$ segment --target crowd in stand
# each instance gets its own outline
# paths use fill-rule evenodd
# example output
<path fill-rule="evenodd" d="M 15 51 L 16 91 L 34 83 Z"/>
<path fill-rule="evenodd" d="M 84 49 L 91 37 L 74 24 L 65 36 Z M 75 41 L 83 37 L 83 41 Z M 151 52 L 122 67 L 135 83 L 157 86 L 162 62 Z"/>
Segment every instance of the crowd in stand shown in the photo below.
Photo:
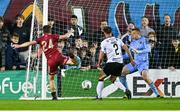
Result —
<path fill-rule="evenodd" d="M 165 69 L 169 68 L 172 70 L 176 69 L 180 69 L 180 37 L 179 33 L 180 31 L 171 25 L 171 19 L 169 15 L 164 15 L 164 24 L 154 29 L 148 25 L 149 21 L 147 17 L 142 17 L 141 22 L 141 27 L 139 27 L 142 36 L 146 37 L 148 42 L 150 43 L 151 49 L 151 53 L 149 54 L 150 62 L 150 68 L 157 69 Z M 96 67 L 98 57 L 98 53 L 100 49 L 100 42 L 104 39 L 103 28 L 108 25 L 107 21 L 100 21 L 100 25 L 99 29 L 93 33 L 86 33 L 82 27 L 78 25 L 78 18 L 76 15 L 72 15 L 71 17 L 70 24 L 66 27 L 67 31 L 72 28 L 74 29 L 74 34 L 66 41 L 59 41 L 58 47 L 62 53 L 70 54 L 67 52 L 72 52 L 76 57 L 79 62 L 77 66 L 71 66 L 67 65 L 63 68 L 70 69 L 81 69 L 85 70 L 97 68 Z M 4 21 L 3 17 L 0 17 L 0 70 L 2 71 L 7 70 L 24 69 L 26 68 L 28 53 L 28 47 L 24 48 L 16 49 L 12 48 L 12 44 L 20 44 L 29 41 L 30 35 L 30 28 L 24 26 L 24 17 L 21 15 L 16 15 L 16 23 L 12 27 L 8 28 L 4 25 Z M 119 35 L 119 37 L 125 44 L 129 45 L 132 40 L 131 37 L 131 30 L 137 26 L 133 22 L 129 22 L 127 26 L 127 32 L 123 34 Z M 49 22 L 53 29 L 54 27 L 54 22 Z M 128 58 L 127 60 L 125 55 L 124 58 L 124 62 L 128 62 Z M 52 30 L 52 33 L 56 33 L 56 31 Z M 124 51 L 122 52 L 126 55 Z"/>
<path fill-rule="evenodd" d="M 171 20 L 170 16 L 166 14 L 165 16 L 164 14 L 164 24 L 161 25 L 154 29 L 149 26 L 149 21 L 147 17 L 142 17 L 141 22 L 141 27 L 139 27 L 142 36 L 146 37 L 147 38 L 147 42 L 150 44 L 151 48 L 151 53 L 149 54 L 150 64 L 150 68 L 157 69 L 166 69 L 168 68 L 172 70 L 179 69 L 180 67 L 180 39 L 179 30 L 171 25 Z M 81 63 L 82 66 L 77 68 L 87 68 L 87 69 L 91 68 L 95 68 L 95 65 L 98 58 L 98 53 L 100 48 L 100 44 L 103 39 L 104 39 L 104 35 L 102 30 L 103 28 L 104 27 L 108 25 L 107 21 L 101 21 L 99 30 L 94 32 L 93 34 L 87 36 L 89 37 L 83 37 L 85 36 L 84 32 L 80 33 L 76 32 L 77 35 L 70 37 L 75 39 L 75 45 L 72 47 L 77 51 L 77 55 L 80 59 Z M 130 44 L 132 40 L 131 35 L 131 30 L 137 26 L 134 23 L 130 22 L 127 26 L 127 32 L 124 34 L 119 35 L 119 37 L 124 43 L 128 45 Z M 77 31 L 79 31 L 80 30 L 77 28 L 81 27 L 77 25 L 77 18 L 74 14 L 71 18 L 75 17 L 76 18 L 76 22 L 74 25 L 71 21 L 71 27 Z M 85 41 L 87 40 L 89 44 L 85 47 L 83 46 L 83 42 Z M 125 53 L 123 50 L 124 56 L 124 63 L 128 62 L 128 59 L 126 59 Z M 83 31 L 82 27 L 79 29 L 82 30 Z"/>
<path fill-rule="evenodd" d="M 28 55 L 28 47 L 19 49 L 13 49 L 11 45 L 15 43 L 21 44 L 22 43 L 29 41 L 30 34 L 29 29 L 30 28 L 25 27 L 23 23 L 24 23 L 24 17 L 21 15 L 17 15 L 16 17 L 15 24 L 12 25 L 12 27 L 7 28 L 4 23 L 4 18 L 2 17 L 0 17 L 0 66 L 1 71 L 14 69 L 24 69 L 26 66 L 26 62 Z"/>

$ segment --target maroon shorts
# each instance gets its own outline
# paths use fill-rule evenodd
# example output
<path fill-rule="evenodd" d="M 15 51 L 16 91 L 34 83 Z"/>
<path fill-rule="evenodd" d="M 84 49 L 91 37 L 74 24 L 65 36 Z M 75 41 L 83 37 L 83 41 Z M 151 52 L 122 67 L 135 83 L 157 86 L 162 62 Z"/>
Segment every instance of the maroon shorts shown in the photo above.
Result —
<path fill-rule="evenodd" d="M 67 62 L 69 58 L 66 56 L 65 56 L 58 52 L 59 53 L 54 53 L 51 57 L 47 58 L 48 64 L 48 73 L 51 74 L 56 74 L 58 69 L 58 66 L 66 64 L 66 62 Z"/>

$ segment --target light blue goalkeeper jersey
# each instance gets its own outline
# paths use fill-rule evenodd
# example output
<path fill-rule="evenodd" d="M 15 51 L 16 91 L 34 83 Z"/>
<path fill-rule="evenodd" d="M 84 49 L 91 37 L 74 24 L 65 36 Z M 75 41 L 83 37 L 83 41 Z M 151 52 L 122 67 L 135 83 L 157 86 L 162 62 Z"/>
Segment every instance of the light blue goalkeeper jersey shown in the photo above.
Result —
<path fill-rule="evenodd" d="M 141 62 L 145 62 L 149 63 L 149 59 L 148 55 L 151 50 L 150 45 L 148 42 L 148 40 L 144 37 L 142 37 L 136 40 L 133 40 L 130 44 L 130 50 L 134 51 L 132 50 L 135 49 L 136 49 L 140 52 L 138 53 L 134 53 L 134 58 L 135 62 L 137 65 L 143 63 Z"/>

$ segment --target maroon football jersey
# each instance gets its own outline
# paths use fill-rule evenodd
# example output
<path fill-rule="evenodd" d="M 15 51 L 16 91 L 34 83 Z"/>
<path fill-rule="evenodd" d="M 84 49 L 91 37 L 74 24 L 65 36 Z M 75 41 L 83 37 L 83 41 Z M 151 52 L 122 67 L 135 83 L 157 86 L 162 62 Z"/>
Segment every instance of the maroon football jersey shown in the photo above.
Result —
<path fill-rule="evenodd" d="M 45 35 L 41 37 L 36 39 L 36 41 L 39 45 L 40 43 L 40 46 L 45 54 L 45 55 L 47 58 L 48 59 L 55 53 L 59 53 L 58 49 L 57 48 L 57 44 L 59 37 L 59 35 L 53 34 L 45 34 Z"/>

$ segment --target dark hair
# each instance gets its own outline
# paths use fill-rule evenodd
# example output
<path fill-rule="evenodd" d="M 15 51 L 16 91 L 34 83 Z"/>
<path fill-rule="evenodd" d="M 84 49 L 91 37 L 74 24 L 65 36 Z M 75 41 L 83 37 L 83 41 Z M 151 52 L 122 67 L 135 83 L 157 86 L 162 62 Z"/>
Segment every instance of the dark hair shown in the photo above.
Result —
<path fill-rule="evenodd" d="M 82 39 L 82 37 L 80 36 L 76 36 L 75 40 L 76 39 Z"/>
<path fill-rule="evenodd" d="M 107 26 L 103 28 L 103 32 L 107 34 L 111 34 L 112 32 L 112 28 L 108 26 Z"/>
<path fill-rule="evenodd" d="M 172 41 L 176 41 L 176 40 L 180 41 L 177 37 L 173 37 L 172 40 Z"/>
<path fill-rule="evenodd" d="M 72 15 L 71 18 L 73 18 L 77 19 L 77 16 L 76 15 Z"/>
<path fill-rule="evenodd" d="M 0 17 L 0 21 L 4 22 L 4 19 L 1 15 Z"/>
<path fill-rule="evenodd" d="M 50 25 L 47 25 L 43 26 L 43 33 L 51 33 L 51 26 Z"/>
<path fill-rule="evenodd" d="M 13 33 L 11 37 L 11 38 L 15 36 L 15 37 L 19 37 L 19 34 L 17 33 Z"/>
<path fill-rule="evenodd" d="M 22 15 L 20 14 L 18 14 L 17 16 L 16 14 L 16 19 L 17 21 L 18 17 L 24 19 L 26 18 Z"/>
<path fill-rule="evenodd" d="M 135 28 L 131 30 L 134 31 L 140 32 L 140 29 L 139 28 Z"/>
<path fill-rule="evenodd" d="M 89 46 L 89 49 L 94 48 L 96 47 L 92 44 Z"/>
<path fill-rule="evenodd" d="M 148 36 L 152 34 L 153 35 L 156 37 L 156 33 L 154 32 L 150 32 L 149 31 Z"/>
<path fill-rule="evenodd" d="M 127 23 L 129 24 L 133 24 L 135 26 L 134 22 L 130 21 L 130 22 Z"/>

